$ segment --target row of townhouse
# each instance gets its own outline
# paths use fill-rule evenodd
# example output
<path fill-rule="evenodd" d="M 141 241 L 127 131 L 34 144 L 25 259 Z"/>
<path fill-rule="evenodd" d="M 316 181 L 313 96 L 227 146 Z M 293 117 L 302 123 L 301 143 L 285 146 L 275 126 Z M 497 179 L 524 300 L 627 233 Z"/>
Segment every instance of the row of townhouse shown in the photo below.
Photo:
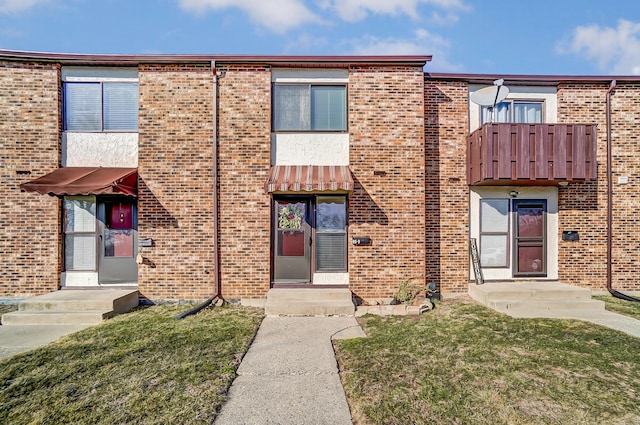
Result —
<path fill-rule="evenodd" d="M 640 176 L 640 77 L 611 77 L 464 75 L 424 73 L 431 56 L 314 57 L 169 55 L 87 55 L 0 51 L 0 298 L 22 298 L 67 288 L 134 287 L 149 300 L 194 300 L 216 295 L 245 303 L 260 303 L 272 287 L 348 287 L 359 303 L 387 302 L 405 278 L 436 285 L 443 297 L 465 294 L 476 277 L 469 254 L 470 240 L 476 240 L 484 281 L 549 280 L 605 291 L 609 286 L 624 291 L 640 291 L 640 232 L 636 217 Z M 487 92 L 501 98 L 486 102 Z"/>

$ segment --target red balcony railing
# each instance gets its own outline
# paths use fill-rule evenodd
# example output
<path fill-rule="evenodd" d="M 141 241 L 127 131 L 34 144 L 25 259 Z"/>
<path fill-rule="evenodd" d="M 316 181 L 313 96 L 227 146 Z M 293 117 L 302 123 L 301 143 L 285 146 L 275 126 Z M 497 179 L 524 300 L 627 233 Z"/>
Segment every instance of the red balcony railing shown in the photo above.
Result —
<path fill-rule="evenodd" d="M 470 185 L 552 184 L 563 181 L 571 182 L 593 180 L 597 179 L 597 163 L 596 159 L 597 139 L 595 124 L 528 124 L 492 123 L 484 125 L 468 136 L 467 163 L 467 180 Z"/>

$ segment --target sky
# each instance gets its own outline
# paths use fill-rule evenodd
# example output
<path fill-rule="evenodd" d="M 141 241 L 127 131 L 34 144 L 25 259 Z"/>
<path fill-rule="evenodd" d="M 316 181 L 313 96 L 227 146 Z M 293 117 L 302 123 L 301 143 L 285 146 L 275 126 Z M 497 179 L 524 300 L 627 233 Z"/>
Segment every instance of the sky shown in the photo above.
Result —
<path fill-rule="evenodd" d="M 38 52 L 104 54 L 309 55 L 431 55 L 434 59 L 425 66 L 425 72 L 519 75 L 640 75 L 640 1 L 636 0 L 0 0 L 0 49 Z"/>

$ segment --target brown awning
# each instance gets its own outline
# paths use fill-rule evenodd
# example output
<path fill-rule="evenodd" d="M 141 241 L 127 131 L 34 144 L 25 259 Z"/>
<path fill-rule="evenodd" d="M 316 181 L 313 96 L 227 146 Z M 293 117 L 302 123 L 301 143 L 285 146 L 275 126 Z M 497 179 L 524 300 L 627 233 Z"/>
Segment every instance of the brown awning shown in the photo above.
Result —
<path fill-rule="evenodd" d="M 137 168 L 78 167 L 64 167 L 29 182 L 19 185 L 22 191 L 61 196 L 66 195 L 86 195 L 119 194 L 137 197 Z"/>
<path fill-rule="evenodd" d="M 354 183 L 351 172 L 348 166 L 308 166 L 302 165 L 296 166 L 292 165 L 290 166 L 273 166 L 265 185 L 265 189 L 267 193 L 278 192 L 306 192 L 329 191 L 353 191 Z"/>

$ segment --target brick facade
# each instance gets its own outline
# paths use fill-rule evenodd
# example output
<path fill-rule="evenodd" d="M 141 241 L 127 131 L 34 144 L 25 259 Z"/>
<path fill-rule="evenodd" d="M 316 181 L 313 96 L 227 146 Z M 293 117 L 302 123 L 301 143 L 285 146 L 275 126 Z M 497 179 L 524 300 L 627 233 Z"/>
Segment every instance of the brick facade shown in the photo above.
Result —
<path fill-rule="evenodd" d="M 457 81 L 440 81 L 426 78 L 424 91 L 425 113 L 426 181 L 426 192 L 425 201 L 427 213 L 426 238 L 427 250 L 427 269 L 431 282 L 435 283 L 443 295 L 466 293 L 469 279 L 468 241 L 469 233 L 469 189 L 466 183 L 466 138 L 469 133 L 468 110 L 468 83 Z"/>
<path fill-rule="evenodd" d="M 606 100 L 609 84 L 574 84 L 562 84 L 558 91 L 558 120 L 562 122 L 598 123 L 598 181 L 573 185 L 560 191 L 560 230 L 579 230 L 581 241 L 561 241 L 559 248 L 560 281 L 601 291 L 606 289 L 607 223 L 607 145 Z M 612 288 L 624 291 L 640 291 L 640 283 L 636 278 L 640 261 L 638 224 L 634 212 L 637 207 L 637 194 L 640 189 L 640 131 L 637 124 L 640 113 L 640 83 L 619 83 L 611 97 L 611 130 L 613 154 L 613 213 Z M 618 184 L 618 177 L 628 177 L 628 184 Z"/>
<path fill-rule="evenodd" d="M 219 276 L 225 300 L 265 299 L 271 285 L 271 196 L 263 189 L 272 163 L 271 102 L 272 64 L 255 61 L 218 62 L 216 71 L 208 60 L 197 63 L 142 63 L 138 66 L 139 94 L 138 168 L 139 174 L 139 238 L 153 238 L 154 246 L 140 249 L 144 260 L 137 271 L 141 295 L 153 300 L 204 299 L 216 293 L 215 278 Z M 466 181 L 466 153 L 469 130 L 469 78 L 425 75 L 420 66 L 393 64 L 370 65 L 357 62 L 338 66 L 349 69 L 348 100 L 349 164 L 356 184 L 349 200 L 348 265 L 350 288 L 356 297 L 368 301 L 389 300 L 403 278 L 436 284 L 444 296 L 467 293 L 469 281 L 469 258 L 468 254 L 470 189 Z M 52 171 L 60 166 L 61 136 L 61 88 L 59 64 L 11 60 L 0 62 L 1 157 L 0 248 L 0 297 L 25 297 L 59 289 L 62 256 L 60 199 L 20 191 L 18 185 Z M 606 288 L 607 151 L 606 99 L 609 82 L 605 78 L 592 81 L 560 82 L 557 86 L 557 122 L 562 123 L 598 124 L 598 181 L 571 184 L 558 190 L 558 281 L 602 291 Z M 640 291 L 636 275 L 640 269 L 639 233 L 634 213 L 640 184 L 640 130 L 640 81 L 620 81 L 612 95 L 613 191 L 613 288 L 623 291 Z M 285 65 L 309 69 L 336 67 L 323 62 Z M 562 241 L 563 230 L 578 230 L 580 241 Z M 353 237 L 371 237 L 371 246 L 352 246 Z M 214 199 L 218 199 L 218 241 L 214 232 Z M 220 270 L 215 270 L 215 243 L 218 249 Z M 214 172 L 219 176 L 214 188 Z"/>
<path fill-rule="evenodd" d="M 60 201 L 54 197 L 23 193 L 19 189 L 20 184 L 57 169 L 59 164 L 60 118 L 60 73 L 57 65 L 0 61 L 0 187 L 1 198 L 0 205 L 0 297 L 24 297 L 42 294 L 58 289 L 60 268 L 59 253 L 60 223 Z"/>
<path fill-rule="evenodd" d="M 218 89 L 219 101 L 218 111 L 219 141 L 219 180 L 220 274 L 223 287 L 223 295 L 226 299 L 265 298 L 270 286 L 270 196 L 263 190 L 270 168 L 271 118 L 271 73 L 269 67 L 250 65 L 228 65 L 218 69 L 219 79 Z"/>
<path fill-rule="evenodd" d="M 350 139 L 350 162 L 355 184 L 349 207 L 349 237 L 370 237 L 373 242 L 371 246 L 349 246 L 348 260 L 351 289 L 356 296 L 366 300 L 390 298 L 401 280 L 411 278 L 423 283 L 425 278 L 425 247 L 424 236 L 425 214 L 424 204 L 415 201 L 424 197 L 424 129 L 422 93 L 423 76 L 421 68 L 397 68 L 355 67 L 350 70 L 348 115 Z M 375 175 L 375 171 L 382 171 L 383 175 Z"/>
<path fill-rule="evenodd" d="M 145 258 L 145 263 L 139 266 L 138 277 L 141 295 L 151 299 L 200 299 L 209 297 L 215 292 L 214 277 L 213 195 L 213 73 L 209 65 L 144 65 L 139 68 L 139 231 L 139 238 L 153 238 L 153 248 L 143 248 L 141 253 Z"/>

